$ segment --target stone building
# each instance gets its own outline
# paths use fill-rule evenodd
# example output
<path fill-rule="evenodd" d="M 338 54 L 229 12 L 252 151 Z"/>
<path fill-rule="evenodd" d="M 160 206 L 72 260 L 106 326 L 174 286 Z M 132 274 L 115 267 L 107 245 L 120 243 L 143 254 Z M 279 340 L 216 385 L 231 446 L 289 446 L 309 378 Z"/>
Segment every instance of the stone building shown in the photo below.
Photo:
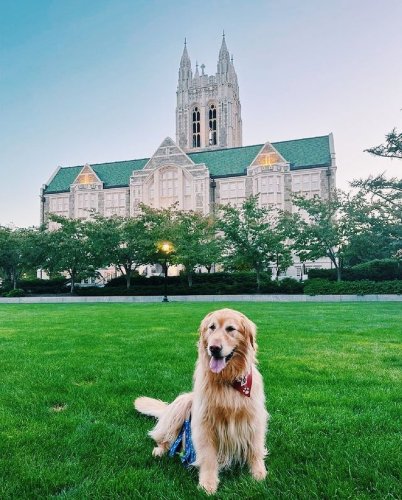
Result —
<path fill-rule="evenodd" d="M 202 64 L 200 74 L 198 64 L 193 75 L 191 62 L 185 44 L 180 63 L 177 91 L 176 122 L 176 143 L 169 137 L 165 138 L 150 158 L 138 159 L 116 162 L 65 167 L 59 167 L 41 191 L 41 220 L 46 221 L 49 213 L 78 218 L 87 218 L 90 210 L 94 210 L 106 216 L 114 215 L 135 216 L 141 202 L 160 209 L 176 202 L 181 209 L 199 211 L 206 214 L 212 211 L 215 204 L 231 203 L 239 206 L 248 196 L 259 193 L 259 205 L 292 210 L 291 193 L 327 198 L 329 191 L 335 187 L 335 154 L 332 134 L 327 135 L 246 146 L 242 146 L 242 124 L 238 82 L 236 73 L 223 36 L 218 58 L 216 75 L 206 75 Z M 300 264 L 290 271 L 291 275 L 300 274 Z M 323 261 L 314 266 L 326 266 L 327 262 Z"/>

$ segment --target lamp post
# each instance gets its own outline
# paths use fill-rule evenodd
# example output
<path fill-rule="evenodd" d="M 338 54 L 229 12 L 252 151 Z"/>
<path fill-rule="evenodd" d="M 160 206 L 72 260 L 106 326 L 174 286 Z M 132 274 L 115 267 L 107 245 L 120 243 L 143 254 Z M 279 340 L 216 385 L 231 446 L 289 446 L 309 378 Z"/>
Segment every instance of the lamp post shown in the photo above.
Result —
<path fill-rule="evenodd" d="M 173 252 L 174 248 L 172 243 L 168 241 L 165 241 L 161 243 L 159 247 L 160 251 L 164 256 L 164 276 L 165 274 L 164 281 L 164 296 L 162 300 L 162 302 L 168 302 L 167 291 L 167 279 L 168 265 L 167 265 L 169 253 L 170 254 Z"/>

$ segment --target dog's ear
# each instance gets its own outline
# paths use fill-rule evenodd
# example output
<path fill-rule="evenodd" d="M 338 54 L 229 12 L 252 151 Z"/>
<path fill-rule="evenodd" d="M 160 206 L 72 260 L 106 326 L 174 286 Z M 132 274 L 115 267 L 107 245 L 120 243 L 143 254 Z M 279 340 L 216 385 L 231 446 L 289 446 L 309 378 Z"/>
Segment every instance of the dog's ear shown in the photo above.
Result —
<path fill-rule="evenodd" d="M 213 312 L 209 313 L 208 313 L 201 322 L 199 329 L 199 332 L 201 336 L 208 328 L 211 316 L 212 316 Z"/>
<path fill-rule="evenodd" d="M 256 332 L 257 328 L 255 324 L 249 319 L 246 316 L 242 315 L 242 321 L 245 334 L 248 338 L 252 347 L 256 350 L 257 346 L 256 343 Z"/>

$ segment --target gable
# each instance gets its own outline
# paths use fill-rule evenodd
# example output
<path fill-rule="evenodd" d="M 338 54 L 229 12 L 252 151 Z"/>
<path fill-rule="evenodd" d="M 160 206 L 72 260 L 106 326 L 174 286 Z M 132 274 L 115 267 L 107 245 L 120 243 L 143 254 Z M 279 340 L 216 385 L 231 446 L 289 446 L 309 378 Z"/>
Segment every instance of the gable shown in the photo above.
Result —
<path fill-rule="evenodd" d="M 101 181 L 94 171 L 91 167 L 90 165 L 86 164 L 81 170 L 76 178 L 73 183 L 74 184 L 86 185 L 91 184 L 97 184 L 102 183 Z"/>
<path fill-rule="evenodd" d="M 160 167 L 161 165 L 166 164 L 173 163 L 182 167 L 189 166 L 194 166 L 194 163 L 184 151 L 179 147 L 176 144 L 170 137 L 166 137 L 153 155 L 145 165 L 144 170 L 152 170 Z"/>
<path fill-rule="evenodd" d="M 281 154 L 269 143 L 269 142 L 265 143 L 252 163 L 251 166 L 257 166 L 261 167 L 265 169 L 271 169 L 274 165 L 287 163 Z"/>

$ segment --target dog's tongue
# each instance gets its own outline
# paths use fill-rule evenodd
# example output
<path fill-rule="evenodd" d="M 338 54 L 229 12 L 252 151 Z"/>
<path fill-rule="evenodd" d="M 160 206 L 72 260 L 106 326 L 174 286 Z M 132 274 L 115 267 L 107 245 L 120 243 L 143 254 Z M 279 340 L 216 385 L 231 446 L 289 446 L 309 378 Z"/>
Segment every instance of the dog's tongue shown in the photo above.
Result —
<path fill-rule="evenodd" d="M 226 362 L 225 358 L 217 358 L 211 357 L 210 362 L 210 368 L 213 373 L 218 373 L 222 371 L 225 367 L 226 366 Z"/>

